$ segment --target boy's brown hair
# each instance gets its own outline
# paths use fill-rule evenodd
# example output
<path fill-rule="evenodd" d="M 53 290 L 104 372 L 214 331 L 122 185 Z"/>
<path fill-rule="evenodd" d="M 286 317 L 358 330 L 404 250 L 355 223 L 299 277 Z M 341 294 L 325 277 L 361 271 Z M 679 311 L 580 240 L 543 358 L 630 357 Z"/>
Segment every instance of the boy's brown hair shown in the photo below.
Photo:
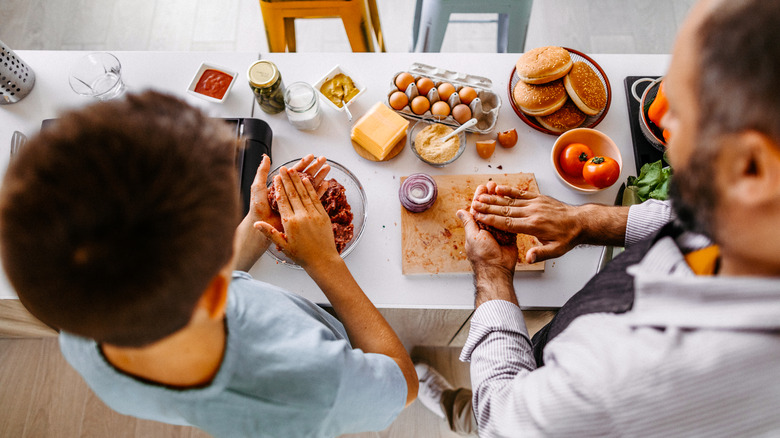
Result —
<path fill-rule="evenodd" d="M 240 218 L 235 160 L 236 137 L 225 124 L 211 119 L 179 99 L 151 91 L 114 101 L 100 103 L 66 114 L 31 140 L 10 164 L 0 191 L 0 247 L 4 268 L 22 303 L 39 319 L 55 328 L 117 346 L 136 347 L 150 344 L 186 326 L 198 300 L 214 276 L 231 260 L 234 230 Z"/>

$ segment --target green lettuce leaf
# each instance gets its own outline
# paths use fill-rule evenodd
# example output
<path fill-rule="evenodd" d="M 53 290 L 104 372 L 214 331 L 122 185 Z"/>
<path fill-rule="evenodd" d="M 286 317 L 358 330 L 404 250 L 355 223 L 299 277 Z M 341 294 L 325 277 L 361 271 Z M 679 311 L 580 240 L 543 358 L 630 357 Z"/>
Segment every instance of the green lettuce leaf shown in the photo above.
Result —
<path fill-rule="evenodd" d="M 635 186 L 638 198 L 643 202 L 649 199 L 653 199 L 664 200 L 668 199 L 668 193 L 669 183 L 672 173 L 671 167 L 663 167 L 661 160 L 653 163 L 647 163 L 641 167 L 639 177 L 628 177 L 627 186 Z"/>

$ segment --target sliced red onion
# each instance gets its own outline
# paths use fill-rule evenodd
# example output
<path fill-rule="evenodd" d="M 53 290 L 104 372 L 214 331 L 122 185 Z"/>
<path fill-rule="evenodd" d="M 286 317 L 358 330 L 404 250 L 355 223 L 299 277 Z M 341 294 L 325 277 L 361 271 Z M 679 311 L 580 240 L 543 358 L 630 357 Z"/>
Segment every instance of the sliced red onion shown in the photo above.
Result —
<path fill-rule="evenodd" d="M 399 198 L 402 205 L 409 211 L 413 213 L 418 213 L 426 210 L 433 205 L 437 197 L 438 191 L 436 183 L 431 176 L 421 173 L 411 175 L 405 179 L 399 190 Z"/>

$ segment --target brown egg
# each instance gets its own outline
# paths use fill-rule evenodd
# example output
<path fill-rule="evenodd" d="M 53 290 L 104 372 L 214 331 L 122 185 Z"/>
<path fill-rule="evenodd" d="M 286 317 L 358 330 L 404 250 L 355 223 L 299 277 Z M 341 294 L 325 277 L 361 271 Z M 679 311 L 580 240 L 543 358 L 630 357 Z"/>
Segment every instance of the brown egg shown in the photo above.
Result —
<path fill-rule="evenodd" d="M 414 83 L 414 77 L 410 74 L 406 72 L 402 72 L 396 76 L 395 84 L 400 91 L 405 91 L 409 84 Z"/>
<path fill-rule="evenodd" d="M 401 110 L 407 105 L 409 101 L 407 96 L 404 92 L 400 91 L 395 91 L 390 95 L 389 99 L 389 103 L 392 108 L 396 110 Z"/>
<path fill-rule="evenodd" d="M 450 83 L 446 82 L 442 83 L 438 86 L 438 92 L 441 99 L 446 101 L 452 94 L 456 91 L 454 86 Z"/>
<path fill-rule="evenodd" d="M 457 104 L 452 110 L 452 115 L 455 120 L 460 124 L 462 124 L 471 119 L 472 114 L 471 113 L 471 109 L 465 104 Z"/>
<path fill-rule="evenodd" d="M 471 87 L 464 87 L 458 92 L 461 103 L 468 105 L 472 101 L 478 97 L 477 92 Z"/>
<path fill-rule="evenodd" d="M 434 87 L 434 82 L 430 78 L 422 77 L 417 80 L 416 84 L 420 94 L 425 95 Z"/>
<path fill-rule="evenodd" d="M 450 113 L 450 108 L 448 104 L 444 101 L 436 101 L 431 107 L 431 111 L 434 116 L 447 117 Z"/>
<path fill-rule="evenodd" d="M 422 96 L 417 96 L 412 100 L 411 104 L 411 108 L 412 112 L 418 115 L 424 114 L 430 107 L 430 102 L 426 97 Z"/>

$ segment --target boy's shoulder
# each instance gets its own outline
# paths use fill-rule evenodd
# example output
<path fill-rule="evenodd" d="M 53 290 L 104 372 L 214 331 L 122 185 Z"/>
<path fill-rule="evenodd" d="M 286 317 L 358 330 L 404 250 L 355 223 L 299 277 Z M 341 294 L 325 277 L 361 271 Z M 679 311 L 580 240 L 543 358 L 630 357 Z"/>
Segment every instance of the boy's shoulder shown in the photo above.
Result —
<path fill-rule="evenodd" d="M 293 336 L 301 332 L 320 331 L 325 333 L 324 339 L 340 339 L 349 343 L 348 336 L 341 322 L 318 305 L 300 296 L 268 283 L 255 279 L 245 272 L 235 271 L 229 290 L 227 316 L 228 327 L 233 333 L 246 331 L 253 332 L 258 331 L 264 333 L 266 342 L 274 342 Z M 272 332 L 276 335 L 268 337 Z"/>

